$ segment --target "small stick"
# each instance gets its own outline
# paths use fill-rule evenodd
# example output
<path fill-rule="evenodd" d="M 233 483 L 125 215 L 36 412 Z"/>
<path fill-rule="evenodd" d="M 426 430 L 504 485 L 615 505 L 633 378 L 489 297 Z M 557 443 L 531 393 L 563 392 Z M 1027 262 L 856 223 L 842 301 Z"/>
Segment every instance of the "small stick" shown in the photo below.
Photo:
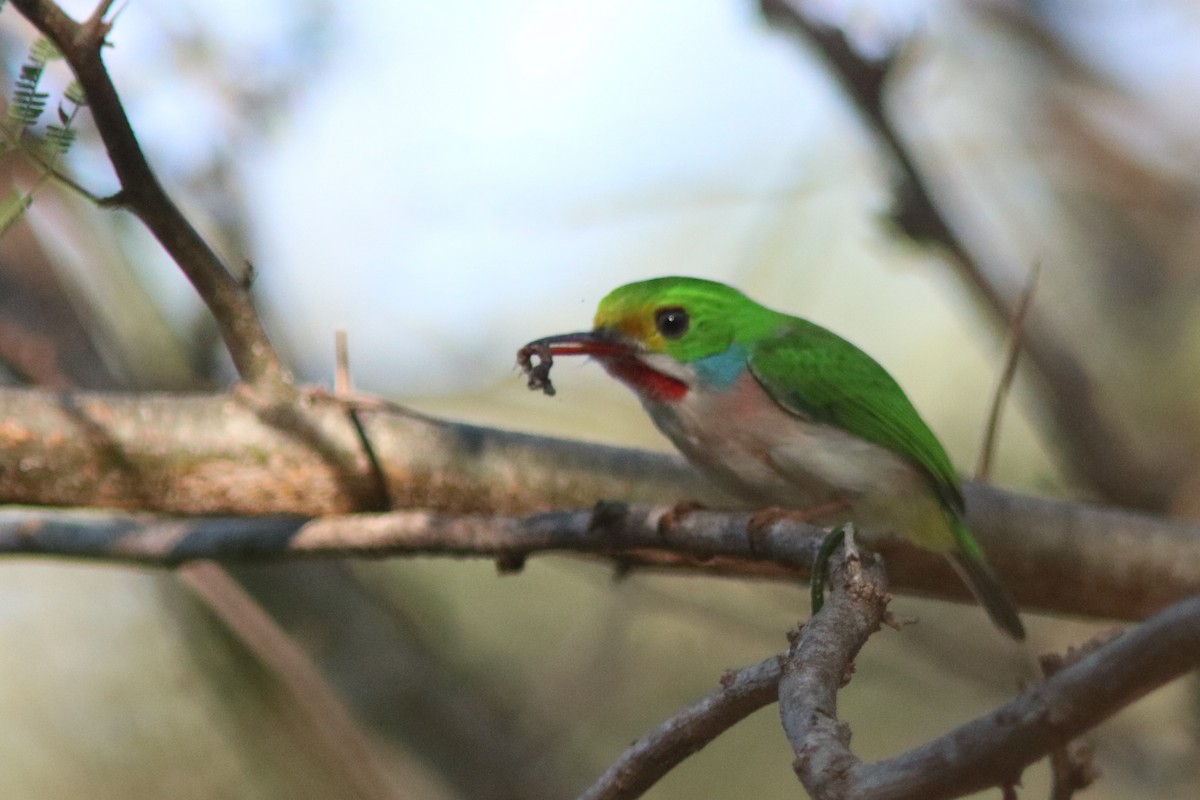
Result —
<path fill-rule="evenodd" d="M 1040 265 L 1035 263 L 1016 306 L 1010 325 L 1009 339 L 1002 372 L 992 399 L 975 476 L 977 480 L 986 481 L 990 475 L 999 428 L 1000 416 L 1013 380 L 1021 349 L 1024 323 L 1031 305 L 1037 282 L 1040 276 Z"/>

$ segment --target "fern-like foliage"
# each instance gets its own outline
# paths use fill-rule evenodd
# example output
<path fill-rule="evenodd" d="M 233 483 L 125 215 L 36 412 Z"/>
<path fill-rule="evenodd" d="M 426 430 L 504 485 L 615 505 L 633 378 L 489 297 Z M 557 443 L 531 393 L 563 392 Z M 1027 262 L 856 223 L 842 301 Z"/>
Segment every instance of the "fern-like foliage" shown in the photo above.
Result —
<path fill-rule="evenodd" d="M 28 63 L 22 65 L 20 73 L 16 79 L 12 101 L 8 109 L 9 119 L 25 129 L 36 125 L 45 109 L 49 94 L 37 90 L 44 68 Z"/>
<path fill-rule="evenodd" d="M 57 178 L 78 191 L 85 191 L 58 172 L 58 164 L 77 139 L 74 121 L 79 111 L 87 102 L 82 88 L 76 80 L 67 87 L 57 105 L 55 121 L 47 123 L 41 136 L 36 131 L 50 103 L 50 93 L 42 89 L 41 83 L 48 63 L 61 58 L 60 50 L 48 39 L 43 37 L 34 42 L 15 80 L 6 118 L 0 120 L 0 153 L 14 150 L 25 155 L 40 168 L 41 174 L 32 187 L 24 191 L 14 190 L 0 201 L 0 237 L 21 218 L 30 206 L 37 191 L 49 178 Z"/>
<path fill-rule="evenodd" d="M 0 202 L 0 237 L 24 215 L 33 202 L 33 195 L 27 192 L 23 192 L 13 189 Z"/>
<path fill-rule="evenodd" d="M 64 156 L 76 139 L 77 131 L 72 125 L 79 109 L 87 103 L 82 88 L 77 81 L 73 81 L 68 87 L 57 109 L 58 123 L 50 123 L 46 129 L 45 146 L 51 159 L 55 160 Z"/>
<path fill-rule="evenodd" d="M 48 38 L 42 37 L 35 41 L 31 47 L 30 52 L 15 81 L 15 86 L 8 114 L 10 120 L 24 130 L 37 124 L 45 110 L 49 97 L 48 93 L 40 90 L 40 83 L 47 63 L 62 57 L 56 46 Z"/>

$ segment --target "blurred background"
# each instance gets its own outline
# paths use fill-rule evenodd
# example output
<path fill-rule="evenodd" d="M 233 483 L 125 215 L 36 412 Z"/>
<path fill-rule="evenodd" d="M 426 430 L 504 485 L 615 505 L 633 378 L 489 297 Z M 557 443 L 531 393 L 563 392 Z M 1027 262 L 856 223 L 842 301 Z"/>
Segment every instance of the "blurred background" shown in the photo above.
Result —
<path fill-rule="evenodd" d="M 667 448 L 631 396 L 590 364 L 558 365 L 556 398 L 528 392 L 514 365 L 515 349 L 531 338 L 588 327 L 598 299 L 629 279 L 680 273 L 726 280 L 776 308 L 810 317 L 862 345 L 898 377 L 965 473 L 973 468 L 1007 333 L 994 302 L 1011 303 L 1037 264 L 1042 273 L 1029 334 L 1057 342 L 1062 360 L 1018 376 L 991 480 L 1010 488 L 1200 517 L 1200 352 L 1200 137 L 1200 9 L 1182 0 L 796 1 L 794 12 L 844 31 L 858 54 L 889 65 L 886 112 L 938 205 L 991 287 L 991 297 L 946 249 L 905 239 L 891 215 L 896 162 L 809 41 L 747 0 L 449 0 L 439 3 L 368 0 L 138 0 L 122 8 L 105 56 L 139 137 L 169 190 L 232 265 L 252 265 L 271 334 L 306 382 L 330 383 L 334 330 L 347 330 L 356 385 L 445 418 L 647 448 Z M 311 653 L 361 725 L 399 798 L 545 798 L 574 796 L 640 734 L 716 686 L 721 674 L 783 649 L 785 632 L 807 613 L 806 587 L 638 574 L 616 581 L 608 568 L 569 558 L 536 558 L 519 576 L 499 577 L 491 564 L 424 560 L 236 568 L 237 577 Z M 41 560 L 0 563 L 0 797 L 330 798 L 359 796 L 290 707 L 276 677 L 171 573 Z M 0 357 L 8 382 L 103 389 L 199 390 L 227 384 L 232 376 L 207 315 L 176 268 L 130 215 L 103 211 L 63 187 L 48 186 L 0 243 Z M 873 637 L 841 702 L 860 756 L 877 760 L 922 743 L 1012 695 L 1025 661 L 975 608 L 901 597 L 892 608 L 922 624 Z M 1102 778 L 1089 797 L 1186 797 L 1200 792 L 1200 696 L 1192 680 L 1161 689 L 1104 726 L 1094 736 Z M 800 793 L 774 709 L 763 710 L 722 737 L 650 791 L 652 798 L 793 797 Z M 117 188 L 85 114 L 66 169 L 97 195 Z M 1105 627 L 1097 622 L 1030 617 L 1033 649 L 1059 650 Z M 11 86 L 33 36 L 13 9 L 0 12 L 0 51 Z M 1105 435 L 1062 412 L 1047 411 L 1072 390 L 1093 402 Z M 19 192 L 34 186 L 38 173 L 10 152 L 0 173 Z M 1025 775 L 1031 797 L 1047 791 L 1042 765 Z M 60 94 L 69 77 L 54 63 L 44 84 Z"/>

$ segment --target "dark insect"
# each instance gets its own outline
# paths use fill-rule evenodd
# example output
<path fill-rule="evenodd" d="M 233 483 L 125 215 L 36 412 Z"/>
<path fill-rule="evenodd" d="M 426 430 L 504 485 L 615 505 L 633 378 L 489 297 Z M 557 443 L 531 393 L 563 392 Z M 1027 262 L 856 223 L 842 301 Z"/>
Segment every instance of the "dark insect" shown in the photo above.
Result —
<path fill-rule="evenodd" d="M 535 342 L 521 348 L 517 354 L 517 363 L 528 377 L 527 387 L 531 390 L 541 390 L 548 396 L 554 396 L 556 391 L 549 376 L 550 370 L 553 364 L 552 352 L 549 344 Z M 535 357 L 539 362 L 533 363 Z"/>

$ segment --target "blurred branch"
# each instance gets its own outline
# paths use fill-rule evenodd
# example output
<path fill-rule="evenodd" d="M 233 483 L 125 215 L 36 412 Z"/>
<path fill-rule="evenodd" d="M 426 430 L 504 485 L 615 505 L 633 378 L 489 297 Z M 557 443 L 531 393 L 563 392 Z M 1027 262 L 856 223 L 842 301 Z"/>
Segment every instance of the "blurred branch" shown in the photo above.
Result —
<path fill-rule="evenodd" d="M 781 717 L 797 756 L 796 770 L 813 798 L 950 798 L 972 793 L 993 786 L 1012 786 L 1026 768 L 1152 690 L 1200 667 L 1200 596 L 1185 600 L 1116 638 L 989 713 L 896 758 L 872 764 L 861 763 L 848 748 L 848 728 L 836 718 L 836 694 L 852 667 L 854 654 L 880 622 L 886 597 L 882 576 L 868 566 L 857 589 L 844 593 L 827 622 L 819 614 L 803 630 L 791 652 L 780 687 Z"/>
<path fill-rule="evenodd" d="M 0 316 L 0 361 L 22 379 L 50 388 L 64 388 L 70 385 L 70 379 L 60 366 L 57 342 L 53 337 L 20 322 Z"/>
<path fill-rule="evenodd" d="M 196 559 L 255 560 L 327 556 L 431 555 L 490 558 L 506 569 L 518 568 L 529 555 L 550 552 L 586 553 L 608 559 L 623 569 L 634 566 L 722 575 L 793 580 L 805 579 L 824 530 L 789 520 L 779 520 L 751 538 L 747 533 L 750 513 L 699 511 L 683 515 L 665 535 L 659 524 L 671 507 L 604 502 L 594 510 L 548 512 L 522 517 L 416 510 L 303 519 L 295 517 L 250 517 L 182 519 L 88 511 L 13 509 L 0 511 L 0 553 L 96 558 L 168 566 Z M 984 512 L 975 530 L 1024 608 L 1097 617 L 1141 618 L 1200 590 L 1200 566 L 1194 556 L 1200 536 L 1197 526 L 1083 506 L 1024 498 L 978 487 L 969 494 L 969 503 Z M 943 558 L 901 541 L 881 541 L 872 546 L 887 559 L 890 581 L 899 590 L 952 599 L 968 598 Z"/>
<path fill-rule="evenodd" d="M 781 721 L 796 754 L 794 769 L 813 798 L 944 798 L 960 796 L 994 786 L 1012 788 L 1026 767 L 1046 756 L 1056 757 L 1056 769 L 1072 740 L 1148 692 L 1200 666 L 1200 596 L 1187 599 L 1118 638 L 1107 635 L 1062 658 L 1049 658 L 1054 674 L 994 711 L 901 756 L 875 764 L 864 764 L 849 750 L 850 730 L 836 715 L 838 691 L 850 681 L 858 651 L 888 618 L 889 592 L 881 558 L 835 554 L 829 599 L 822 610 L 800 628 L 785 658 L 776 656 L 722 679 L 722 687 L 668 720 L 634 744 L 581 796 L 581 800 L 621 800 L 642 796 L 657 780 L 728 728 L 779 695 Z M 1075 760 L 1056 787 L 1057 796 L 1067 797 L 1092 777 L 1087 760 Z"/>
<path fill-rule="evenodd" d="M 268 338 L 252 301 L 248 286 L 232 274 L 168 196 L 146 159 L 101 57 L 112 22 L 105 19 L 112 0 L 103 0 L 82 24 L 67 16 L 57 4 L 44 0 L 13 0 L 12 5 L 59 48 L 84 90 L 88 104 L 121 186 L 120 191 L 106 202 L 131 210 L 146 226 L 184 272 L 214 316 L 240 377 L 248 384 L 270 396 L 291 394 L 291 382 Z"/>
<path fill-rule="evenodd" d="M 358 570 L 341 559 L 316 559 L 287 563 L 271 562 L 228 565 L 231 573 L 246 585 L 261 605 L 303 646 L 370 735 L 390 753 L 402 750 L 456 791 L 457 796 L 474 800 L 547 800 L 569 797 L 578 780 L 571 740 L 572 724 L 526 700 L 538 690 L 534 685 L 513 686 L 509 672 L 493 660 L 477 667 L 463 663 L 462 648 L 471 645 L 441 626 L 430 630 L 429 608 L 399 599 L 392 588 L 363 584 Z"/>
<path fill-rule="evenodd" d="M 210 562 L 195 562 L 180 571 L 183 582 L 194 591 L 249 651 L 277 677 L 290 694 L 290 706 L 301 718 L 303 727 L 329 755 L 357 796 L 367 800 L 396 800 L 407 796 L 391 786 L 369 743 L 341 700 L 330 688 L 305 652 L 223 568 Z"/>
<path fill-rule="evenodd" d="M 893 218 L 900 229 L 915 241 L 939 246 L 949 253 L 988 307 L 999 319 L 1007 321 L 1015 314 L 1014 302 L 1005 296 L 998 279 L 989 272 L 985 261 L 976 259 L 952 228 L 953 217 L 940 208 L 928 183 L 889 118 L 885 103 L 886 81 L 894 59 L 874 63 L 857 54 L 840 31 L 813 23 L 803 13 L 800 0 L 759 0 L 764 18 L 813 46 L 822 55 L 849 98 L 891 152 L 899 172 Z M 1024 326 L 1024 346 L 1045 388 L 1040 394 L 1072 470 L 1102 492 L 1105 497 L 1124 505 L 1154 509 L 1164 508 L 1171 497 L 1172 481 L 1142 460 L 1098 406 L 1091 379 L 1078 358 L 1053 330 L 1033 316 Z"/>
<path fill-rule="evenodd" d="M 775 701 L 782 669 L 780 656 L 772 656 L 758 664 L 722 676 L 719 688 L 693 705 L 675 715 L 638 740 L 587 789 L 579 796 L 579 800 L 624 800 L 641 796 L 662 777 L 688 757 L 697 752 L 726 730 L 755 711 Z"/>
<path fill-rule="evenodd" d="M 1024 323 L 1031 306 L 1040 270 L 1036 264 L 1020 297 L 1009 326 L 1009 339 L 1002 366 L 989 410 L 975 474 L 977 480 L 986 481 L 990 479 L 992 463 L 998 440 L 1000 422 L 1008 394 L 1015 376 L 1022 348 Z"/>

